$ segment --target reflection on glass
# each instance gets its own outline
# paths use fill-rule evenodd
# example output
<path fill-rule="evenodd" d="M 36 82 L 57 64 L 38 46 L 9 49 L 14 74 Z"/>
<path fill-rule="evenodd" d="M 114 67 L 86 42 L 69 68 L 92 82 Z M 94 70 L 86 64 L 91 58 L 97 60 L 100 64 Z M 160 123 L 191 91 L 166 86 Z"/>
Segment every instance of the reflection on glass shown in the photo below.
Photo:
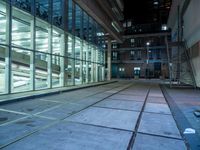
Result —
<path fill-rule="evenodd" d="M 35 55 L 36 53 L 35 58 L 35 83 L 36 89 L 43 89 L 48 87 L 48 57 L 49 59 L 50 55 L 44 53 L 40 53 L 36 52 Z"/>
<path fill-rule="evenodd" d="M 0 27 L 1 25 L 0 30 L 0 43 L 1 43 L 5 44 L 6 42 L 6 5 L 2 2 L 0 2 Z"/>
<path fill-rule="evenodd" d="M 87 69 L 87 65 L 86 61 L 83 61 L 82 72 L 82 80 L 83 84 L 86 83 L 87 79 L 86 81 L 87 76 L 86 73 Z"/>
<path fill-rule="evenodd" d="M 61 35 L 62 34 L 57 31 L 57 30 L 53 29 L 52 36 L 52 54 L 59 55 L 64 55 L 60 53 L 62 53 L 61 50 L 61 44 L 64 44 L 62 43 L 61 43 L 61 39 L 62 41 L 61 37 L 62 39 Z"/>
<path fill-rule="evenodd" d="M 52 87 L 58 87 L 62 84 L 60 84 L 61 80 L 60 82 L 61 69 L 60 64 L 61 66 L 61 59 L 64 59 L 62 57 L 54 55 L 52 55 L 52 83 Z M 56 57 L 56 60 L 58 61 L 53 61 Z"/>
<path fill-rule="evenodd" d="M 48 36 L 48 26 L 45 26 L 45 24 L 42 25 L 42 21 L 41 23 L 39 20 L 35 23 L 37 23 L 36 26 L 37 24 L 36 29 L 36 37 L 35 41 L 36 45 L 36 50 L 42 52 L 46 52 L 47 54 L 48 50 L 49 42 L 48 38 L 51 38 L 49 37 Z M 41 27 L 42 26 L 44 27 Z"/>
<path fill-rule="evenodd" d="M 73 57 L 72 44 L 72 40 L 73 40 L 71 36 L 69 34 L 68 36 L 68 47 L 67 56 L 72 58 Z"/>
<path fill-rule="evenodd" d="M 12 45 L 30 49 L 31 47 L 31 38 L 30 27 L 30 23 L 22 21 L 23 20 L 17 19 L 12 19 Z"/>
<path fill-rule="evenodd" d="M 75 85 L 77 85 L 81 84 L 82 80 L 81 82 L 80 68 L 81 70 L 80 66 L 80 62 L 81 63 L 79 60 L 75 60 Z"/>
<path fill-rule="evenodd" d="M 36 6 L 35 5 L 36 9 L 36 16 L 39 17 L 44 20 L 49 21 L 50 21 L 49 18 L 49 0 L 36 0 L 35 4 Z"/>
<path fill-rule="evenodd" d="M 84 40 L 88 40 L 88 33 L 89 19 L 89 15 L 88 17 L 87 13 L 84 12 L 83 15 L 83 38 Z"/>
<path fill-rule="evenodd" d="M 75 5 L 75 34 L 76 36 L 81 37 L 81 32 L 82 18 L 82 12 L 81 8 L 77 5 Z"/>
<path fill-rule="evenodd" d="M 0 94 L 3 94 L 5 91 L 5 55 L 6 47 L 0 45 Z"/>
<path fill-rule="evenodd" d="M 73 66 L 74 68 L 73 63 L 74 65 L 74 60 L 72 59 L 68 59 L 67 68 L 67 78 L 68 82 L 67 80 L 67 85 L 73 85 L 74 83 L 73 70 Z"/>
<path fill-rule="evenodd" d="M 26 11 L 31 12 L 31 0 L 12 0 L 13 4 L 17 7 L 21 9 Z"/>
<path fill-rule="evenodd" d="M 80 55 L 81 51 L 81 42 L 79 38 L 76 38 L 75 41 L 75 58 L 77 59 L 81 59 Z"/>
<path fill-rule="evenodd" d="M 72 5 L 73 1 L 72 0 L 68 0 L 68 32 L 71 33 L 72 33 L 72 29 L 73 19 L 73 13 L 72 15 L 73 11 L 73 6 Z"/>
<path fill-rule="evenodd" d="M 31 89 L 30 84 L 30 51 L 18 49 L 12 49 L 12 92 L 18 92 L 27 91 Z"/>
<path fill-rule="evenodd" d="M 62 19 L 63 21 L 62 14 L 62 10 L 63 12 L 62 8 L 64 8 L 62 6 L 64 1 L 58 0 L 54 0 L 52 1 L 53 9 L 53 17 L 52 15 L 53 19 L 53 24 L 57 26 L 61 26 L 62 24 Z"/>

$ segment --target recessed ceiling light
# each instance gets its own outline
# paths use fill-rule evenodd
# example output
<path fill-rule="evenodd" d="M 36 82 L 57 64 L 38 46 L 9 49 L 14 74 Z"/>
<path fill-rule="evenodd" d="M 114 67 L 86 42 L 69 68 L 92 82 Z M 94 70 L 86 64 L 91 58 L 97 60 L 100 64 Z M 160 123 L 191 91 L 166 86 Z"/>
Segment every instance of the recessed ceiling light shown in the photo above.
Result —
<path fill-rule="evenodd" d="M 154 5 L 158 5 L 158 1 L 154 1 L 153 5 L 154 3 Z"/>

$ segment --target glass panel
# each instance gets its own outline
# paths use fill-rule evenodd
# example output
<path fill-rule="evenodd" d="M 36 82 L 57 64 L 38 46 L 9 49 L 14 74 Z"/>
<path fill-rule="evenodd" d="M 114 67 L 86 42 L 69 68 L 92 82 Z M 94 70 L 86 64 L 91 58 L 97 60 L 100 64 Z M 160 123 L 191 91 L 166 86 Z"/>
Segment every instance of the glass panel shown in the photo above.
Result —
<path fill-rule="evenodd" d="M 28 12 L 31 12 L 31 0 L 12 0 L 12 2 L 15 6 Z"/>
<path fill-rule="evenodd" d="M 73 85 L 73 79 L 74 81 L 73 74 L 73 68 L 74 60 L 72 59 L 68 59 L 67 70 L 67 76 L 68 82 L 67 80 L 67 85 Z"/>
<path fill-rule="evenodd" d="M 62 49 L 62 44 L 64 44 L 64 35 L 60 33 L 62 32 L 59 30 L 53 29 L 52 40 L 52 53 L 56 55 L 60 55 L 64 56 L 64 51 Z"/>
<path fill-rule="evenodd" d="M 49 36 L 48 32 L 50 32 L 51 32 L 49 28 L 48 28 L 48 25 L 44 22 L 37 20 L 36 23 L 36 37 L 35 41 L 36 45 L 36 50 L 42 52 L 46 52 L 47 54 L 49 45 L 49 39 L 47 38 L 49 38 L 48 34 Z M 49 31 L 47 30 L 49 29 Z"/>
<path fill-rule="evenodd" d="M 77 5 L 75 5 L 75 15 L 76 13 L 75 18 L 75 35 L 79 37 L 81 37 L 81 32 L 82 28 L 81 30 L 82 20 L 82 12 L 81 8 Z"/>
<path fill-rule="evenodd" d="M 82 58 L 85 62 L 87 60 L 87 56 L 88 48 L 88 44 L 85 42 L 83 42 L 83 58 Z"/>
<path fill-rule="evenodd" d="M 72 39 L 73 41 L 72 36 L 68 35 L 68 49 L 67 56 L 73 58 L 71 57 L 75 57 L 73 56 L 72 45 Z"/>
<path fill-rule="evenodd" d="M 6 47 L 0 45 L 0 94 L 6 93 L 5 92 L 5 80 L 6 82 L 5 75 L 5 55 Z"/>
<path fill-rule="evenodd" d="M 57 26 L 61 26 L 63 24 L 62 21 L 63 17 L 62 19 L 62 11 L 63 5 L 62 7 L 63 4 L 61 3 L 65 1 L 57 0 L 53 0 L 53 24 Z"/>
<path fill-rule="evenodd" d="M 27 91 L 31 89 L 30 84 L 30 51 L 13 48 L 12 51 L 12 92 L 18 92 Z"/>
<path fill-rule="evenodd" d="M 60 84 L 61 80 L 60 82 L 61 69 L 60 65 L 64 65 L 62 64 L 61 63 L 61 59 L 65 59 L 64 58 L 59 56 L 53 55 L 52 56 L 52 87 L 58 87 L 62 84 Z M 54 60 L 55 58 L 56 60 L 57 61 Z"/>
<path fill-rule="evenodd" d="M 91 70 L 91 66 L 92 68 L 91 63 L 92 62 L 88 62 L 88 80 L 89 84 L 91 81 L 91 75 L 92 77 L 91 72 L 92 74 Z"/>
<path fill-rule="evenodd" d="M 80 73 L 80 68 L 81 70 L 80 65 L 81 62 L 79 60 L 75 60 L 75 85 L 77 85 L 81 84 L 81 78 L 80 75 L 81 77 Z"/>
<path fill-rule="evenodd" d="M 81 42 L 79 38 L 76 38 L 75 43 L 75 58 L 77 59 L 81 59 L 80 55 L 81 51 Z"/>
<path fill-rule="evenodd" d="M 86 75 L 87 65 L 86 61 L 83 61 L 82 75 L 83 84 L 86 83 Z"/>
<path fill-rule="evenodd" d="M 23 15 L 21 13 L 17 13 L 18 12 L 16 10 L 12 10 L 15 11 L 12 13 L 16 16 L 13 16 L 12 23 L 12 45 L 21 47 L 31 49 L 31 31 L 30 22 L 27 22 L 28 20 L 26 22 L 20 19 Z M 16 18 L 16 17 L 17 14 L 17 17 L 20 17 L 18 18 Z M 27 19 L 29 18 L 27 17 L 26 17 Z M 17 12 L 15 13 L 14 12 Z"/>
<path fill-rule="evenodd" d="M 6 25 L 7 27 L 6 22 L 6 6 L 4 2 L 0 2 L 0 27 L 1 25 L 0 32 L 0 43 L 1 43 L 5 44 L 6 42 Z"/>
<path fill-rule="evenodd" d="M 36 6 L 35 5 L 36 9 L 36 16 L 41 18 L 42 19 L 46 21 L 50 21 L 49 18 L 48 14 L 50 14 L 49 11 L 50 13 L 49 8 L 49 0 L 35 0 Z"/>
<path fill-rule="evenodd" d="M 72 33 L 72 29 L 73 19 L 73 13 L 72 15 L 73 11 L 73 6 L 72 5 L 73 1 L 72 0 L 68 0 L 68 30 L 71 34 Z"/>
<path fill-rule="evenodd" d="M 88 36 L 89 40 L 88 38 L 89 42 L 93 43 L 93 20 L 90 16 L 89 18 L 89 27 L 88 34 L 89 38 Z"/>
<path fill-rule="evenodd" d="M 87 13 L 84 12 L 83 17 L 83 38 L 84 40 L 88 40 L 88 33 L 89 19 L 89 15 L 88 17 Z"/>
<path fill-rule="evenodd" d="M 40 53 L 36 52 L 35 55 L 35 83 L 36 89 L 43 89 L 48 87 L 48 62 L 50 55 L 44 53 Z"/>

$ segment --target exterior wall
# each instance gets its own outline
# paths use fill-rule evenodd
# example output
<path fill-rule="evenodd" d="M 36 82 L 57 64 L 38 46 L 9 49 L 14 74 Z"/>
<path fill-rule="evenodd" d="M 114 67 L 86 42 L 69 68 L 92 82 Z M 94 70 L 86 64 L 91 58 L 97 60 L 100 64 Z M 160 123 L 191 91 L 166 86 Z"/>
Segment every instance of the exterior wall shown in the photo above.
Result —
<path fill-rule="evenodd" d="M 1 21 L 0 36 L 0 94 L 6 94 L 38 90 L 45 89 L 78 85 L 102 81 L 106 78 L 104 77 L 105 61 L 105 51 L 103 47 L 105 44 L 105 38 L 103 28 L 90 16 L 81 8 L 71 0 L 50 1 L 46 0 L 41 1 L 37 0 L 33 1 L 29 0 L 0 0 L 0 23 Z"/>
<path fill-rule="evenodd" d="M 191 56 L 190 56 L 194 74 L 197 86 L 200 87 L 200 66 L 199 68 L 200 60 L 200 23 L 199 15 L 200 13 L 200 1 L 198 0 L 191 0 L 185 13 L 183 17 L 184 23 L 184 38 L 187 42 L 187 46 L 190 48 L 190 52 Z"/>

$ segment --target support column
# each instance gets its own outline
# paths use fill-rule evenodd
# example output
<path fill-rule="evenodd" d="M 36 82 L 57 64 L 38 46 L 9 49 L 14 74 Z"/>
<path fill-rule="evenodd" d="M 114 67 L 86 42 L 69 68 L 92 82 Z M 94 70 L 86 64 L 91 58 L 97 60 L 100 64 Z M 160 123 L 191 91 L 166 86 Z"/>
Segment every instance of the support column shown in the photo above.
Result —
<path fill-rule="evenodd" d="M 52 88 L 52 54 L 51 56 L 52 52 L 52 31 L 50 26 L 48 29 L 48 54 L 49 52 L 48 57 L 48 63 L 47 61 L 48 65 L 47 67 L 48 73 L 48 77 L 47 81 L 48 85 L 48 88 Z"/>
<path fill-rule="evenodd" d="M 80 55 L 80 81 L 82 85 L 83 83 L 83 60 L 82 62 L 83 58 L 83 40 L 81 40 L 81 44 Z"/>
<path fill-rule="evenodd" d="M 94 49 L 92 45 L 91 50 L 91 63 L 92 61 L 91 66 L 91 81 L 93 84 L 94 80 L 94 62 L 93 64 L 94 60 Z"/>
<path fill-rule="evenodd" d="M 87 44 L 86 58 L 86 83 L 89 83 L 89 61 L 88 63 L 89 59 L 89 51 L 88 53 L 89 49 L 89 45 Z"/>
<path fill-rule="evenodd" d="M 112 39 L 108 38 L 107 49 L 107 80 L 111 80 L 111 40 Z"/>
<path fill-rule="evenodd" d="M 95 76 L 95 81 L 98 82 L 100 80 L 98 79 L 99 75 L 98 68 L 99 64 L 97 63 L 99 63 L 98 56 L 98 49 L 95 50 L 96 56 L 96 62 L 95 67 L 96 65 Z"/>
<path fill-rule="evenodd" d="M 34 19 L 32 20 L 31 21 L 31 49 L 34 51 L 31 51 L 30 58 L 30 71 L 31 69 L 30 74 L 30 88 L 31 90 L 35 90 L 35 23 Z"/>
<path fill-rule="evenodd" d="M 6 43 L 8 46 L 7 48 L 6 46 L 5 59 L 5 93 L 10 94 L 11 92 L 12 85 L 12 81 L 11 62 L 12 57 L 11 50 L 11 33 L 12 29 L 11 31 L 12 26 L 11 21 L 12 18 L 11 13 L 12 15 L 11 10 L 12 12 L 11 6 L 10 4 L 6 4 L 6 24 L 7 22 L 6 31 Z"/>

